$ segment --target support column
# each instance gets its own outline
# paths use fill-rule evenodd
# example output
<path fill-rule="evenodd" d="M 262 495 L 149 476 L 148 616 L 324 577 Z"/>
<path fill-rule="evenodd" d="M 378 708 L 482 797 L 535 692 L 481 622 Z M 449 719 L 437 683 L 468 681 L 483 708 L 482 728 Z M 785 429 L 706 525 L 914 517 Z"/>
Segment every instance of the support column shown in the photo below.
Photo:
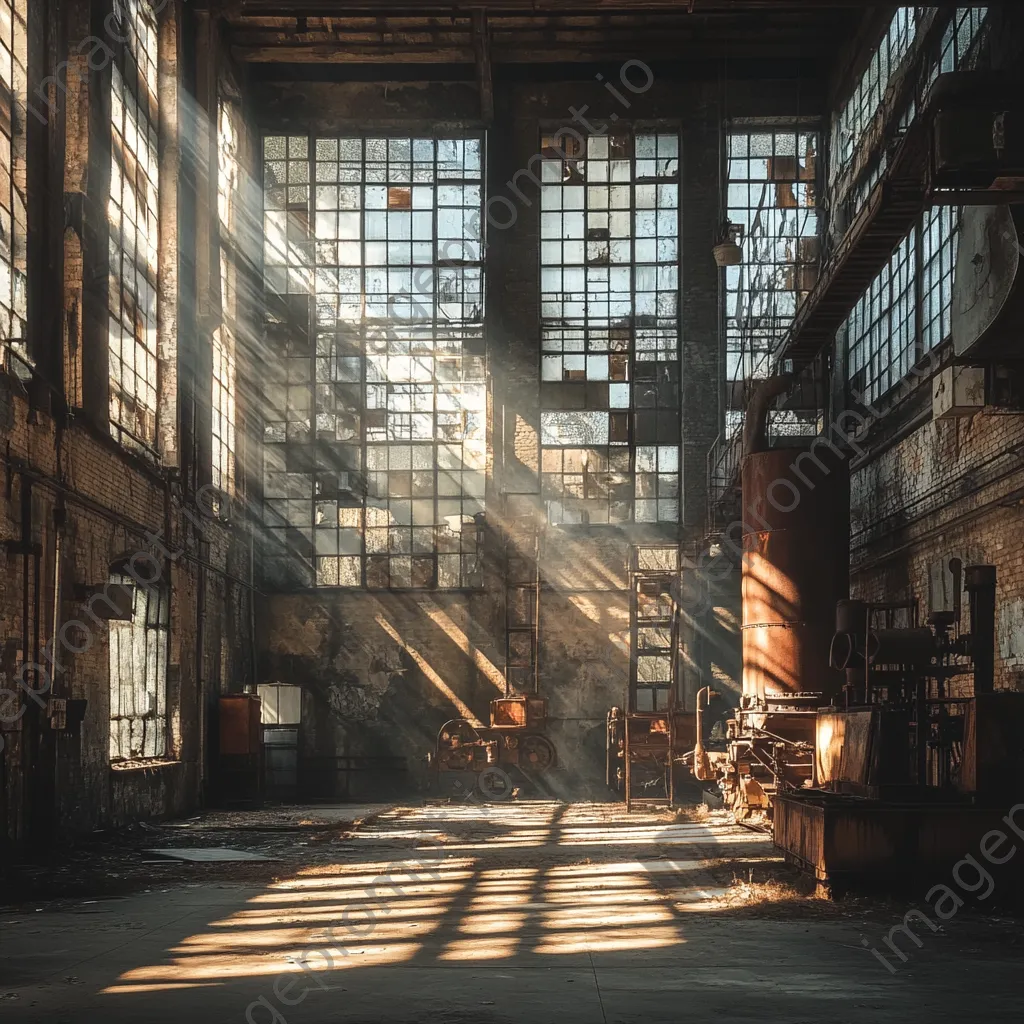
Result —
<path fill-rule="evenodd" d="M 681 194 L 682 226 L 681 243 L 682 281 L 681 301 L 682 343 L 682 485 L 683 491 L 682 512 L 683 538 L 694 540 L 702 535 L 705 515 L 707 487 L 707 455 L 719 432 L 720 359 L 719 354 L 719 272 L 712 255 L 717 226 L 719 204 L 718 185 L 719 110 L 711 95 L 714 86 L 705 86 L 701 100 L 694 104 L 694 114 L 682 125 Z"/>
<path fill-rule="evenodd" d="M 70 226 L 78 237 L 64 236 L 69 271 L 65 284 L 65 329 L 68 333 L 69 395 L 80 401 L 86 417 L 102 432 L 109 431 L 109 282 L 110 274 L 108 200 L 111 174 L 111 61 L 89 60 L 90 39 L 107 39 L 107 25 L 117 25 L 111 0 L 95 0 L 92 4 L 69 4 L 66 128 L 65 204 L 70 214 Z M 80 335 L 75 320 L 75 291 L 80 288 Z M 74 345 L 80 336 L 77 354 Z"/>
<path fill-rule="evenodd" d="M 175 1 L 166 5 L 160 15 L 158 33 L 159 153 L 157 343 L 158 371 L 157 404 L 157 442 L 163 466 L 176 467 L 180 464 L 178 438 L 178 296 L 179 268 L 178 179 L 181 165 L 179 136 L 178 93 L 179 11 Z"/>

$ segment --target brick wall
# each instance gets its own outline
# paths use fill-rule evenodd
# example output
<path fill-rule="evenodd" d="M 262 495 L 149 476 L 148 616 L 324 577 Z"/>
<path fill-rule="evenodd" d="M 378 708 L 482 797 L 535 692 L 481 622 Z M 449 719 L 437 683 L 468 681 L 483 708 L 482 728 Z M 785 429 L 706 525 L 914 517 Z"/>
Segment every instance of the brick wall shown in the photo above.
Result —
<path fill-rule="evenodd" d="M 996 687 L 1024 689 L 1024 546 L 1020 543 L 1024 494 L 1024 415 L 985 413 L 969 417 L 927 423 L 853 474 L 851 492 L 852 532 L 852 576 L 854 596 L 880 600 L 915 598 L 922 622 L 937 597 L 936 567 L 955 556 L 967 563 L 995 564 L 997 571 Z"/>
<path fill-rule="evenodd" d="M 202 797 L 206 717 L 200 691 L 239 688 L 251 675 L 246 586 L 225 577 L 228 571 L 248 572 L 240 538 L 191 509 L 204 526 L 206 543 L 183 513 L 182 501 L 153 470 L 80 424 L 58 433 L 52 420 L 42 412 L 30 413 L 27 401 L 6 376 L 0 375 L 0 481 L 0 542 L 21 540 L 23 532 L 39 551 L 37 616 L 35 555 L 24 555 L 0 543 L 0 648 L 5 702 L 3 732 L 1 814 L 8 839 L 17 842 L 50 834 L 83 831 L 142 818 L 180 813 L 198 805 Z M 86 612 L 83 588 L 105 584 L 113 560 L 137 553 L 149 553 L 163 562 L 172 597 L 168 680 L 168 752 L 163 764 L 111 769 L 109 748 L 109 676 L 107 630 Z M 54 589 L 57 576 L 57 532 L 54 524 L 61 497 L 64 511 L 60 564 L 61 597 L 52 696 L 88 702 L 81 727 L 54 732 L 38 703 L 15 684 L 21 663 L 36 660 L 36 641 L 44 649 L 54 638 Z M 197 674 L 198 587 L 208 588 L 202 632 L 219 657 L 216 668 L 205 662 L 201 682 Z M 29 585 L 28 618 L 23 603 L 26 565 Z M 31 523 L 24 521 L 28 493 Z M 175 557 L 167 562 L 159 544 Z"/>

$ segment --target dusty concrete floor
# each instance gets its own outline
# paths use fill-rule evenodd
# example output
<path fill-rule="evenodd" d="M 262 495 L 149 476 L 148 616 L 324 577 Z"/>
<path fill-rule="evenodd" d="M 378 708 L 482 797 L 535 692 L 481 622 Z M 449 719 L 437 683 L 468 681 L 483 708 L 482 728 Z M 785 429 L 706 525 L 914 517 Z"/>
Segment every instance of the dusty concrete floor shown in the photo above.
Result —
<path fill-rule="evenodd" d="M 928 933 L 892 976 L 861 942 L 876 946 L 908 906 L 857 900 L 829 903 L 805 894 L 775 856 L 767 837 L 717 818 L 676 821 L 667 811 L 625 815 L 620 805 L 533 803 L 401 808 L 315 808 L 242 816 L 208 815 L 140 836 L 121 853 L 97 853 L 108 879 L 93 871 L 86 882 L 97 894 L 25 903 L 0 911 L 0 1015 L 5 1021 L 86 1024 L 96 1021 L 405 1024 L 451 1024 L 501 1022 L 612 1024 L 700 1021 L 816 1022 L 1020 1020 L 1021 925 L 960 915 L 939 934 Z M 237 846 L 278 857 L 255 865 L 146 865 L 141 846 Z"/>

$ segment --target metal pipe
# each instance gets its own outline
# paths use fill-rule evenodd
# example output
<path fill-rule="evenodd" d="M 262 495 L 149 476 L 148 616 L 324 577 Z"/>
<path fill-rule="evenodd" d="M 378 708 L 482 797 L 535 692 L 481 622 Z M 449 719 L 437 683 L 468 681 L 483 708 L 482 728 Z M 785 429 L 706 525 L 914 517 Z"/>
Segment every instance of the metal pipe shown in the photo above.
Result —
<path fill-rule="evenodd" d="M 696 732 L 695 747 L 693 753 L 693 771 L 696 778 L 700 781 L 711 781 L 714 777 L 707 752 L 704 746 L 703 735 L 703 716 L 706 705 L 702 704 L 702 694 L 706 697 L 708 704 L 713 696 L 719 695 L 708 686 L 707 686 L 700 689 L 696 696 Z"/>
<path fill-rule="evenodd" d="M 767 450 L 768 446 L 767 429 L 767 417 L 771 402 L 790 388 L 795 378 L 790 374 L 780 374 L 761 381 L 753 391 L 745 413 L 742 450 L 744 456 Z"/>
<path fill-rule="evenodd" d="M 996 567 L 991 565 L 968 566 L 965 572 L 966 588 L 968 592 L 971 621 L 970 650 L 974 668 L 974 695 L 994 692 L 995 605 L 996 595 Z"/>

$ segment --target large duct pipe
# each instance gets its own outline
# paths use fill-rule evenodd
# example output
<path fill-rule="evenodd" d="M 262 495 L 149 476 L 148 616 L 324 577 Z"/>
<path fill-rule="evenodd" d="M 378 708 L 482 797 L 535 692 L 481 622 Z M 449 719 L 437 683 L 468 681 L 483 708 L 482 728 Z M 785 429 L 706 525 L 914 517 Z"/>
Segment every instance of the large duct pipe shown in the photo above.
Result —
<path fill-rule="evenodd" d="M 790 388 L 795 378 L 790 374 L 780 374 L 768 378 L 760 382 L 753 391 L 746 410 L 743 427 L 743 456 L 748 455 L 768 449 L 767 418 L 771 402 Z"/>
<path fill-rule="evenodd" d="M 742 610 L 743 694 L 757 697 L 815 691 L 830 697 L 840 692 L 845 678 L 829 664 L 835 605 L 849 593 L 849 469 L 843 452 L 828 436 L 817 438 L 808 447 L 768 449 L 767 418 L 771 403 L 793 385 L 793 375 L 781 374 L 762 381 L 751 396 L 744 425 L 744 457 L 741 470 L 743 506 Z"/>

